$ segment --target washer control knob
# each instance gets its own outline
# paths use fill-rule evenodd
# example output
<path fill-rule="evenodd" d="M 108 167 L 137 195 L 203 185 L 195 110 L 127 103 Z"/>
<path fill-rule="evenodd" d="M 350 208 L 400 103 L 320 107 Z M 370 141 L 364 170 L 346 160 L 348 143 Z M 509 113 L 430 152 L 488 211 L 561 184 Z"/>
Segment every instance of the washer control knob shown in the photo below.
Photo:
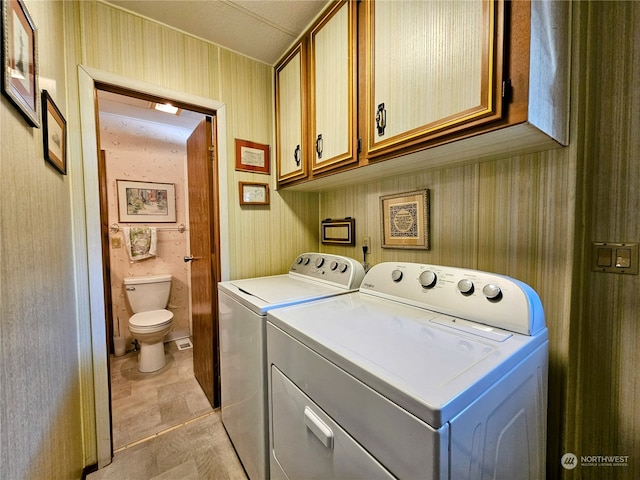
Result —
<path fill-rule="evenodd" d="M 471 295 L 474 291 L 474 287 L 473 282 L 469 279 L 464 279 L 459 281 L 457 285 L 460 292 L 464 295 Z"/>
<path fill-rule="evenodd" d="M 403 274 L 401 270 L 396 269 L 395 271 L 394 269 L 391 275 L 393 281 L 396 282 L 396 283 L 401 281 L 403 277 Z"/>
<path fill-rule="evenodd" d="M 296 261 L 297 264 L 302 264 L 304 260 L 304 257 L 303 256 L 299 256 Z"/>
<path fill-rule="evenodd" d="M 488 284 L 483 287 L 483 293 L 487 299 L 496 301 L 501 299 L 500 298 L 502 297 L 502 293 L 500 288 L 498 285 L 492 284 Z"/>
<path fill-rule="evenodd" d="M 303 263 L 304 265 L 308 265 L 310 262 L 310 258 L 308 257 L 303 257 Z"/>
<path fill-rule="evenodd" d="M 419 281 L 423 288 L 428 289 L 432 288 L 436 285 L 437 281 L 437 276 L 432 270 L 428 270 L 421 273 L 419 277 Z"/>
<path fill-rule="evenodd" d="M 330 265 L 330 269 L 333 271 L 337 270 L 338 266 L 339 265 L 337 261 L 333 260 Z"/>
<path fill-rule="evenodd" d="M 348 264 L 344 263 L 345 264 L 339 264 L 339 269 L 340 273 L 345 273 L 348 269 Z"/>
<path fill-rule="evenodd" d="M 324 265 L 325 261 L 326 260 L 322 257 L 318 257 L 315 262 L 315 266 L 318 268 L 322 267 Z"/>

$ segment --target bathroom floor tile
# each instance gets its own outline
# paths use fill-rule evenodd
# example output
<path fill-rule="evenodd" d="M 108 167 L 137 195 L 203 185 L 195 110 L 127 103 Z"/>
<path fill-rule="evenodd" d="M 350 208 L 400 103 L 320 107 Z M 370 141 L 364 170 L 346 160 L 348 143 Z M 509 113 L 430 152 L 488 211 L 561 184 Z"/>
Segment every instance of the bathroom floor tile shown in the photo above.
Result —
<path fill-rule="evenodd" d="M 117 450 L 139 440 L 213 411 L 193 374 L 193 349 L 179 351 L 174 342 L 165 343 L 166 365 L 156 372 L 142 373 L 137 370 L 137 352 L 130 352 L 120 357 L 110 356 L 113 439 L 113 449 Z"/>

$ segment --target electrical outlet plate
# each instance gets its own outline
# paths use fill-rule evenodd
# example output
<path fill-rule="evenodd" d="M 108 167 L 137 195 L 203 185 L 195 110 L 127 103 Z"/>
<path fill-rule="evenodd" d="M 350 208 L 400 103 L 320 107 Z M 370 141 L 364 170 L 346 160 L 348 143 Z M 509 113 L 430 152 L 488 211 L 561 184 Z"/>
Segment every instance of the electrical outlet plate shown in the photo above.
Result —
<path fill-rule="evenodd" d="M 369 236 L 364 236 L 362 240 L 362 246 L 365 246 L 369 248 L 371 247 L 371 240 Z"/>

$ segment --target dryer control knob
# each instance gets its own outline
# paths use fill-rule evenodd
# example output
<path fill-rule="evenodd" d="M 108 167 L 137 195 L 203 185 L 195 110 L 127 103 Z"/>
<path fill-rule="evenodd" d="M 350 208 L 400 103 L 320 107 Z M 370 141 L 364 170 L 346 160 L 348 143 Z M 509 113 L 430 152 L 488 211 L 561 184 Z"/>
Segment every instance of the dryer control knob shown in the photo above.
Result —
<path fill-rule="evenodd" d="M 428 289 L 432 288 L 436 285 L 437 281 L 437 276 L 432 270 L 428 270 L 421 273 L 419 277 L 419 281 L 423 288 Z"/>
<path fill-rule="evenodd" d="M 304 257 L 303 256 L 299 256 L 296 261 L 297 264 L 302 264 L 304 260 Z"/>
<path fill-rule="evenodd" d="M 495 301 L 499 300 L 502 296 L 502 294 L 501 290 L 499 286 L 494 284 L 488 284 L 483 287 L 483 293 L 487 299 Z"/>
<path fill-rule="evenodd" d="M 471 295 L 474 291 L 474 287 L 473 282 L 469 279 L 464 279 L 459 281 L 457 285 L 460 292 L 464 295 Z"/>
<path fill-rule="evenodd" d="M 401 281 L 403 277 L 403 274 L 401 270 L 396 269 L 395 271 L 394 269 L 391 275 L 393 281 L 396 282 L 396 283 Z"/>
<path fill-rule="evenodd" d="M 348 269 L 348 264 L 344 263 L 345 264 L 339 264 L 339 269 L 340 273 L 345 273 Z"/>
<path fill-rule="evenodd" d="M 334 260 L 334 261 L 331 262 L 330 267 L 331 270 L 334 271 L 338 268 L 338 262 Z"/>
<path fill-rule="evenodd" d="M 315 266 L 318 268 L 322 267 L 325 261 L 326 260 L 322 257 L 318 257 L 315 262 Z"/>

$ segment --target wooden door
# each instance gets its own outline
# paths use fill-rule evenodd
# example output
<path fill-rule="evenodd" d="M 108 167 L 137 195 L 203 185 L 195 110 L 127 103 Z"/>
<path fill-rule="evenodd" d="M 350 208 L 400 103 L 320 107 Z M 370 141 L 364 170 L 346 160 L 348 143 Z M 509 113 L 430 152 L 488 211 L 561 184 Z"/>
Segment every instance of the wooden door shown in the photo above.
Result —
<path fill-rule="evenodd" d="M 191 273 L 192 317 L 192 333 L 194 365 L 194 374 L 210 402 L 215 407 L 220 405 L 219 386 L 219 366 L 217 306 L 217 285 L 220 273 L 219 263 L 218 204 L 217 168 L 213 137 L 214 132 L 213 119 L 207 116 L 197 127 L 187 141 L 188 185 Z"/>

